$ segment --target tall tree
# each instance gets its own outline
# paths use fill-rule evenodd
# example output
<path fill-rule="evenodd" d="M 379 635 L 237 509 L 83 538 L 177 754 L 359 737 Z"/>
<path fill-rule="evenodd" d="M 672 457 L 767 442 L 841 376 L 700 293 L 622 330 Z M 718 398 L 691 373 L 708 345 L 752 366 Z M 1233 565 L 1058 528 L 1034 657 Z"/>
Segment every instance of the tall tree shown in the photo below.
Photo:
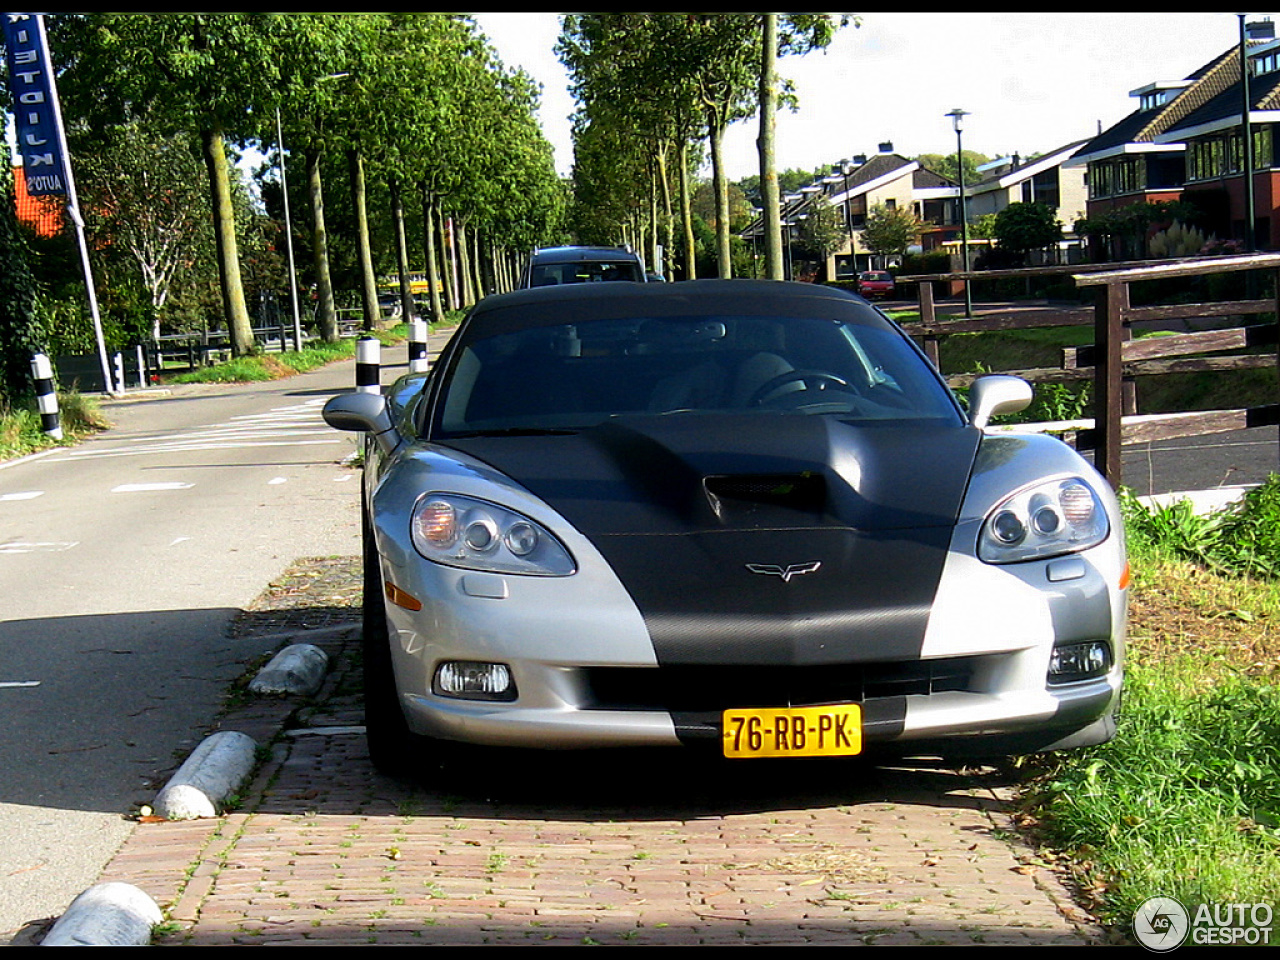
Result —
<path fill-rule="evenodd" d="M 783 276 L 780 197 L 775 160 L 774 142 L 776 131 L 775 116 L 779 103 L 776 63 L 779 54 L 804 53 L 829 46 L 836 28 L 846 26 L 852 19 L 846 15 L 836 19 L 824 14 L 791 14 L 783 20 L 784 34 L 779 38 L 779 17 L 775 14 L 761 14 L 761 63 L 759 85 L 760 132 L 757 143 L 760 162 L 760 188 L 765 236 L 766 264 L 766 278 L 779 280 Z M 794 110 L 795 98 L 788 84 L 786 100 Z"/>
<path fill-rule="evenodd" d="M 278 99 L 281 86 L 280 51 L 293 26 L 281 14 L 142 14 L 90 13 L 69 22 L 54 57 L 67 67 L 59 84 L 69 108 L 66 113 L 92 126 L 130 122 L 144 115 L 158 127 L 196 134 L 205 163 L 224 314 L 230 331 L 233 352 L 240 355 L 255 350 L 242 281 L 226 141 L 257 137 Z"/>
<path fill-rule="evenodd" d="M 760 131 L 757 142 L 760 164 L 760 191 L 765 241 L 765 278 L 775 280 L 784 279 L 784 270 L 781 229 L 780 195 L 775 160 L 775 149 L 777 94 L 776 62 L 777 58 L 777 14 L 762 14 L 762 62 L 759 88 L 760 118 Z"/>

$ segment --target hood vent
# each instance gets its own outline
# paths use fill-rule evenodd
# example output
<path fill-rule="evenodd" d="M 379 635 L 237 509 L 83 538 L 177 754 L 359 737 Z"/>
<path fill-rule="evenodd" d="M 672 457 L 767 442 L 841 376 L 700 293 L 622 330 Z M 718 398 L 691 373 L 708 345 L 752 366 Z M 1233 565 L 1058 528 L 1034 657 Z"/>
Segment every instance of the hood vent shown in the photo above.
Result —
<path fill-rule="evenodd" d="M 807 472 L 798 474 L 768 474 L 712 476 L 704 478 L 704 486 L 709 503 L 716 516 L 723 521 L 745 512 L 752 512 L 761 507 L 778 507 L 810 514 L 821 514 L 827 506 L 827 487 L 825 477 L 821 474 Z"/>

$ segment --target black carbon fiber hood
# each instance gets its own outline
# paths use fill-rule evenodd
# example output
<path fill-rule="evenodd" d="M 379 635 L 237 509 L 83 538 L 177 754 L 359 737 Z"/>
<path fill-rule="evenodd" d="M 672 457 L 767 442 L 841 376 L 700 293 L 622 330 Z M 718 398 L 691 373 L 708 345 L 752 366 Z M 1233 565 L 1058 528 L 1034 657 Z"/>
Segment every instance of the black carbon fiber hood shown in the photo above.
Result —
<path fill-rule="evenodd" d="M 620 418 L 571 436 L 465 438 L 447 443 L 494 466 L 553 507 L 597 546 L 643 613 L 661 663 L 808 665 L 908 658 L 919 654 L 930 608 L 981 435 L 977 429 L 928 423 L 849 424 L 830 417 L 745 414 Z"/>

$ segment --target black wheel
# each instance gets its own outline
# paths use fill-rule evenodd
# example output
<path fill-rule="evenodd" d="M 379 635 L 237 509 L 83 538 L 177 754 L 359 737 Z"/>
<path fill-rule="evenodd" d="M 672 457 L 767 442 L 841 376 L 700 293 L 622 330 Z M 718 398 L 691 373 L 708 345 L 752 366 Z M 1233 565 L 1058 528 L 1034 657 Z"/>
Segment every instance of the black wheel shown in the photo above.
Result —
<path fill-rule="evenodd" d="M 363 578 L 362 637 L 364 708 L 367 745 L 373 765 L 385 774 L 400 775 L 422 771 L 435 759 L 435 741 L 413 733 L 408 727 L 401 707 L 393 669 L 382 577 L 370 530 L 366 519 L 363 537 Z"/>
<path fill-rule="evenodd" d="M 822 371 L 810 370 L 792 370 L 771 378 L 753 392 L 747 402 L 748 407 L 763 405 L 781 395 L 782 388 L 797 383 L 803 384 L 806 390 L 820 390 L 832 387 L 851 393 L 857 392 L 850 383 L 837 375 Z"/>

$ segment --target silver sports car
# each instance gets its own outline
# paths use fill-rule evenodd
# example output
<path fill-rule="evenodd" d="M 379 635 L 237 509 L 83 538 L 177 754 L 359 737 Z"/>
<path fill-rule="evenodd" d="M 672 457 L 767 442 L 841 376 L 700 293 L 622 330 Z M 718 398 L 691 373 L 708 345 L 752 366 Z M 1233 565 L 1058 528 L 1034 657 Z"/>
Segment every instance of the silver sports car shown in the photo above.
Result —
<path fill-rule="evenodd" d="M 880 312 L 856 296 L 810 284 L 701 281 L 690 283 L 561 286 L 490 297 L 470 311 L 431 373 L 404 376 L 385 392 L 338 395 L 324 409 L 330 425 L 368 434 L 364 489 L 366 720 L 371 754 L 383 769 L 413 767 L 440 740 L 540 748 L 700 744 L 727 758 L 845 756 L 886 750 L 919 755 L 986 756 L 1096 744 L 1112 736 L 1121 693 L 1128 573 L 1120 515 L 1110 488 L 1080 456 L 1054 437 L 984 432 L 991 416 L 1021 410 L 1032 397 L 1026 382 L 1002 375 L 979 378 L 963 408 L 913 342 Z"/>

